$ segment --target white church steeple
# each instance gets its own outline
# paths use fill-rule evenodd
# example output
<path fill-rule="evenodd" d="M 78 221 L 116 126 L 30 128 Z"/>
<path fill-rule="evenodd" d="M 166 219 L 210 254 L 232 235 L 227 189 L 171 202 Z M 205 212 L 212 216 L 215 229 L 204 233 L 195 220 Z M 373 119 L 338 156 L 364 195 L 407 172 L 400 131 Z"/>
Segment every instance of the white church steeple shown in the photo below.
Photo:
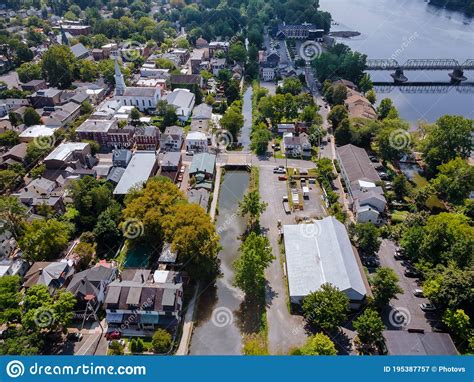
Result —
<path fill-rule="evenodd" d="M 115 95 L 123 95 L 125 91 L 126 87 L 125 81 L 120 69 L 117 58 L 115 58 L 115 64 L 114 62 L 115 68 L 115 72 L 114 76 L 115 82 Z"/>

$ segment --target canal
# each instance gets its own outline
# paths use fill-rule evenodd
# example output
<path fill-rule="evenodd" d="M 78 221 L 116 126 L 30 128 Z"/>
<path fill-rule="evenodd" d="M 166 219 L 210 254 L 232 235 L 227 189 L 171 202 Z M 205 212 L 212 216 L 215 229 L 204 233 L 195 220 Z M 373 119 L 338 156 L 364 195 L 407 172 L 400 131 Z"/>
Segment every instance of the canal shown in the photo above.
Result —
<path fill-rule="evenodd" d="M 244 119 L 244 124 L 242 128 L 239 140 L 243 147 L 243 151 L 250 151 L 251 136 L 252 122 L 252 98 L 253 90 L 251 85 L 249 85 L 246 90 L 243 96 L 243 101 L 242 112 Z"/>
<path fill-rule="evenodd" d="M 234 274 L 232 264 L 239 254 L 240 236 L 245 230 L 246 222 L 238 214 L 238 203 L 243 197 L 249 185 L 249 173 L 245 171 L 226 171 L 220 190 L 217 219 L 216 223 L 222 249 L 220 253 L 222 277 L 212 286 L 207 287 L 200 297 L 195 326 L 190 347 L 190 355 L 236 355 L 241 354 L 242 344 L 242 337 L 239 327 L 239 318 L 243 296 L 241 292 L 232 286 Z"/>
<path fill-rule="evenodd" d="M 389 0 L 319 0 L 320 9 L 331 13 L 333 20 L 332 31 L 358 31 L 362 35 L 352 38 L 338 38 L 337 40 L 366 55 L 370 58 L 392 58 L 403 64 L 407 59 L 438 58 L 455 59 L 460 63 L 474 56 L 474 21 L 460 13 L 439 8 L 428 4 L 422 0 L 403 0 L 399 1 Z M 403 118 L 415 124 L 420 120 L 433 122 L 442 115 L 449 114 L 463 115 L 468 118 L 474 118 L 474 93 L 462 93 L 454 86 L 439 93 L 408 93 L 398 88 L 391 88 L 391 92 L 378 94 L 378 101 L 386 97 L 391 98 Z M 410 82 L 444 81 L 449 82 L 448 71 L 429 72 L 425 71 L 405 72 Z M 372 72 L 371 76 L 374 81 L 391 81 L 390 71 Z M 474 81 L 474 71 L 469 71 L 464 73 L 469 81 Z"/>

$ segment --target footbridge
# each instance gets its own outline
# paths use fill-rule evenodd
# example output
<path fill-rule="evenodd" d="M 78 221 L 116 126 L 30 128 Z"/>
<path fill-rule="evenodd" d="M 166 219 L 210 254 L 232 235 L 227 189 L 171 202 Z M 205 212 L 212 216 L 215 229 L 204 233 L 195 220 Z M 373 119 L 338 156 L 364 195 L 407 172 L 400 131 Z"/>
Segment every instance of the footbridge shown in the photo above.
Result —
<path fill-rule="evenodd" d="M 366 70 L 371 71 L 395 71 L 391 75 L 395 82 L 407 82 L 408 78 L 404 75 L 404 71 L 418 71 L 422 70 L 427 71 L 439 71 L 443 70 L 450 71 L 449 75 L 452 82 L 461 82 L 468 79 L 464 76 L 464 71 L 470 70 L 474 70 L 474 59 L 469 59 L 461 63 L 454 59 L 409 59 L 404 64 L 400 64 L 396 59 L 367 59 L 366 64 Z"/>

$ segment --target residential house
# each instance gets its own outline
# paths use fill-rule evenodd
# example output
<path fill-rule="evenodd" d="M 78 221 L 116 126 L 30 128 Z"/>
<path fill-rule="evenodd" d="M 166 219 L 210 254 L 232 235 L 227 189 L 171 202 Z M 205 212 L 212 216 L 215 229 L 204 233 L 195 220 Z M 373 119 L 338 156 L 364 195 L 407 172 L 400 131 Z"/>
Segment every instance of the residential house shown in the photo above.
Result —
<path fill-rule="evenodd" d="M 222 70 L 226 68 L 226 59 L 224 58 L 212 58 L 210 61 L 211 70 L 214 76 L 217 76 L 220 70 Z"/>
<path fill-rule="evenodd" d="M 149 270 L 141 269 L 125 269 L 118 278 L 108 286 L 105 301 L 106 319 L 110 331 L 117 330 L 130 330 L 136 336 L 150 335 L 157 327 L 163 327 L 169 330 L 174 328 L 180 323 L 183 298 L 183 284 L 179 273 L 168 271 L 158 270 L 153 273 Z"/>
<path fill-rule="evenodd" d="M 286 123 L 284 124 L 278 124 L 277 126 L 277 130 L 278 134 L 282 134 L 295 133 L 295 125 L 291 123 Z"/>
<path fill-rule="evenodd" d="M 79 116 L 81 109 L 81 105 L 74 102 L 70 102 L 58 107 L 54 112 L 48 113 L 43 115 L 42 119 L 45 126 L 58 128 L 66 126 Z"/>
<path fill-rule="evenodd" d="M 354 210 L 358 222 L 370 222 L 377 223 L 381 214 L 384 210 L 387 202 L 384 196 L 383 189 L 376 184 L 380 182 L 380 178 L 378 174 L 364 149 L 350 144 L 336 148 L 336 153 L 341 171 L 341 175 L 347 188 L 350 199 L 352 209 Z"/>
<path fill-rule="evenodd" d="M 306 158 L 311 157 L 311 144 L 309 140 L 309 136 L 305 133 L 302 133 L 296 136 L 292 133 L 287 133 L 283 135 L 282 145 L 282 149 L 286 157 L 301 157 Z"/>
<path fill-rule="evenodd" d="M 90 54 L 88 49 L 81 43 L 77 43 L 70 48 L 76 59 L 84 59 L 88 57 L 89 57 Z"/>
<path fill-rule="evenodd" d="M 113 167 L 119 167 L 126 168 L 131 160 L 132 158 L 132 151 L 127 149 L 114 149 L 112 153 L 113 162 Z"/>
<path fill-rule="evenodd" d="M 179 58 L 179 65 L 183 65 L 186 64 L 190 57 L 190 53 L 188 49 L 182 48 L 175 48 L 171 49 L 169 53 Z"/>
<path fill-rule="evenodd" d="M 215 176 L 216 164 L 216 155 L 205 152 L 203 153 L 199 153 L 193 156 L 193 159 L 189 171 L 189 177 L 195 179 L 195 183 L 193 187 L 197 189 L 204 188 L 210 190 L 212 189 L 212 184 Z"/>
<path fill-rule="evenodd" d="M 187 134 L 187 136 L 185 140 L 185 146 L 187 151 L 200 152 L 204 152 L 208 151 L 208 146 L 209 140 L 208 135 L 202 132 L 198 131 L 192 131 Z"/>
<path fill-rule="evenodd" d="M 29 100 L 32 106 L 35 108 L 53 107 L 61 104 L 62 102 L 61 98 L 62 90 L 55 88 L 47 88 L 39 90 L 28 97 Z"/>
<path fill-rule="evenodd" d="M 209 46 L 209 42 L 201 36 L 197 39 L 196 40 L 196 48 L 199 49 L 208 48 Z"/>
<path fill-rule="evenodd" d="M 107 146 L 115 148 L 132 148 L 134 144 L 134 140 L 135 128 L 134 126 L 129 125 L 122 128 L 117 128 L 109 129 L 107 133 Z"/>
<path fill-rule="evenodd" d="M 38 139 L 43 138 L 47 142 L 51 144 L 54 143 L 55 138 L 54 137 L 54 132 L 58 129 L 55 127 L 48 127 L 44 125 L 34 125 L 27 128 L 19 134 L 20 142 L 31 142 Z"/>
<path fill-rule="evenodd" d="M 209 53 L 209 58 L 213 58 L 216 53 L 216 52 L 221 51 L 225 53 L 227 55 L 230 46 L 230 42 L 215 41 L 211 42 L 210 42 L 208 47 Z"/>
<path fill-rule="evenodd" d="M 27 289 L 35 285 L 45 285 L 51 294 L 53 294 L 59 289 L 67 286 L 75 272 L 75 270 L 72 261 L 61 261 L 59 262 L 35 262 L 28 271 L 25 276 L 23 286 Z"/>
<path fill-rule="evenodd" d="M 261 79 L 264 81 L 271 81 L 275 80 L 276 76 L 276 72 L 274 67 L 272 67 L 267 64 L 262 64 L 260 70 Z"/>
<path fill-rule="evenodd" d="M 60 212 L 64 211 L 63 192 L 61 188 L 59 188 L 56 182 L 40 177 L 33 180 L 20 190 L 21 191 L 16 195 L 22 203 L 32 208 L 34 213 L 38 213 L 38 207 L 48 206 L 55 212 Z"/>
<path fill-rule="evenodd" d="M 198 74 L 173 74 L 170 78 L 170 84 L 172 90 L 179 89 L 187 89 L 192 91 L 198 88 L 203 88 L 203 81 L 202 77 Z"/>
<path fill-rule="evenodd" d="M 201 65 L 204 60 L 205 62 L 205 57 L 204 50 L 200 49 L 201 50 L 194 50 L 191 55 L 190 60 L 191 72 L 196 75 L 200 73 L 201 69 Z"/>
<path fill-rule="evenodd" d="M 191 131 L 202 131 L 207 132 L 209 128 L 209 124 L 211 120 L 212 116 L 212 107 L 204 103 L 202 103 L 195 107 L 192 114 L 191 121 Z"/>
<path fill-rule="evenodd" d="M 182 163 L 182 159 L 181 152 L 166 152 L 162 157 L 161 162 L 160 160 L 161 171 L 160 175 L 165 176 L 175 182 L 180 168 Z"/>
<path fill-rule="evenodd" d="M 1 160 L 0 166 L 5 168 L 13 164 L 23 164 L 25 160 L 27 153 L 27 143 L 21 143 L 14 146 L 6 152 L 6 153 L 2 155 Z"/>
<path fill-rule="evenodd" d="M 184 129 L 179 126 L 170 126 L 165 129 L 165 133 L 161 134 L 160 143 L 160 151 L 180 151 L 182 146 L 183 142 Z"/>
<path fill-rule="evenodd" d="M 82 142 L 68 142 L 66 143 L 62 143 L 44 158 L 44 163 L 47 169 L 53 170 L 60 169 L 64 169 L 68 167 L 77 168 L 87 164 L 86 158 L 91 155 L 90 144 Z"/>
<path fill-rule="evenodd" d="M 106 267 L 99 264 L 99 265 L 75 274 L 72 278 L 66 290 L 71 293 L 76 297 L 77 301 L 75 308 L 76 318 L 83 318 L 85 314 L 87 319 L 89 314 L 97 312 L 99 308 L 105 300 L 105 293 L 109 284 L 115 280 L 117 273 L 117 269 L 113 267 Z"/>
<path fill-rule="evenodd" d="M 168 94 L 166 99 L 169 105 L 173 106 L 177 115 L 178 119 L 183 123 L 187 121 L 191 115 L 195 102 L 195 96 L 192 92 L 187 89 L 175 89 L 172 93 Z"/>
<path fill-rule="evenodd" d="M 47 85 L 45 80 L 33 80 L 21 85 L 23 91 L 33 92 L 37 92 L 38 90 L 42 90 L 47 88 Z"/>
<path fill-rule="evenodd" d="M 306 296 L 320 289 L 323 284 L 330 283 L 346 294 L 349 299 L 351 308 L 358 309 L 365 303 L 369 288 L 363 274 L 363 270 L 356 258 L 357 254 L 352 246 L 345 226 L 334 217 L 330 216 L 310 224 L 288 225 L 283 226 L 286 263 L 286 272 L 288 279 L 288 286 L 290 302 L 299 305 Z"/>
<path fill-rule="evenodd" d="M 161 133 L 158 127 L 154 126 L 141 126 L 136 128 L 134 138 L 136 146 L 138 150 L 157 150 L 159 146 L 160 141 Z"/>
<path fill-rule="evenodd" d="M 345 101 L 345 104 L 348 110 L 350 118 L 365 118 L 375 120 L 378 118 L 377 112 L 373 106 L 364 95 L 348 87 L 347 90 L 347 97 Z"/>
<path fill-rule="evenodd" d="M 275 36 L 280 39 L 295 39 L 308 40 L 323 41 L 324 31 L 323 29 L 318 29 L 315 25 L 307 23 L 301 24 L 282 24 L 278 25 L 278 30 Z"/>

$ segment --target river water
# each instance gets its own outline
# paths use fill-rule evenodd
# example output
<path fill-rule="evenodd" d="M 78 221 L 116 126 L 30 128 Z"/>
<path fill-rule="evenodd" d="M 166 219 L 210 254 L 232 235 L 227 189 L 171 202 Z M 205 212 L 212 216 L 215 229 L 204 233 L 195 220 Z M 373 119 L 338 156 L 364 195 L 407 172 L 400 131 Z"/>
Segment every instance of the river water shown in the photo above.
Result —
<path fill-rule="evenodd" d="M 200 297 L 196 323 L 191 342 L 190 355 L 232 355 L 241 354 L 241 334 L 240 330 L 241 304 L 243 300 L 242 292 L 232 286 L 234 274 L 232 264 L 239 254 L 240 236 L 245 230 L 245 222 L 238 214 L 238 203 L 243 197 L 248 187 L 249 181 L 249 173 L 245 171 L 227 171 L 221 184 L 218 207 L 217 230 L 220 236 L 220 243 L 223 249 L 220 253 L 222 277 L 217 281 L 215 286 L 208 286 Z"/>
<path fill-rule="evenodd" d="M 429 58 L 434 59 L 438 58 L 455 59 L 461 64 L 467 59 L 474 58 L 474 20 L 469 18 L 458 12 L 449 11 L 432 6 L 421 0 L 320 0 L 320 9 L 331 13 L 334 22 L 331 31 L 359 31 L 361 35 L 353 38 L 337 39 L 354 49 L 365 54 L 370 58 L 392 58 L 403 64 L 407 59 Z M 444 114 L 455 114 L 474 119 L 474 93 L 461 93 L 459 88 L 451 87 L 440 93 L 409 93 L 399 88 L 391 88 L 391 92 L 378 93 L 378 101 L 385 97 L 390 97 L 400 112 L 401 117 L 415 124 L 420 120 L 432 122 Z M 410 82 L 425 82 L 432 81 L 449 82 L 448 71 L 419 71 L 405 73 Z M 391 81 L 390 71 L 372 72 L 371 76 L 374 81 Z M 466 71 L 465 75 L 470 82 L 474 82 L 474 71 Z"/>

